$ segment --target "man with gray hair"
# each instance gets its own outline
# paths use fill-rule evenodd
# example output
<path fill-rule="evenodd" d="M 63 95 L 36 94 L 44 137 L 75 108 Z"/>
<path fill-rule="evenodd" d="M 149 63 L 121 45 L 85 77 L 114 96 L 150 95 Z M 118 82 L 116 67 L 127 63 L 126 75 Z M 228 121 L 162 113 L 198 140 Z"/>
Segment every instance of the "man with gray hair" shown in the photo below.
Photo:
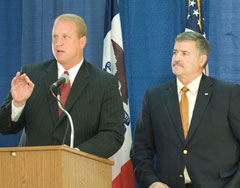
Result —
<path fill-rule="evenodd" d="M 124 115 L 122 102 L 118 87 L 118 82 L 116 78 L 110 74 L 96 68 L 86 61 L 83 56 L 83 51 L 87 41 L 87 28 L 83 19 L 77 15 L 71 14 L 63 14 L 56 18 L 52 32 L 52 49 L 55 59 L 40 63 L 35 63 L 23 66 L 21 73 L 19 71 L 12 80 L 11 91 L 6 99 L 0 109 L 0 132 L 3 134 L 13 134 L 25 128 L 26 139 L 23 145 L 30 146 L 34 146 L 70 144 L 70 128 L 68 128 L 68 120 L 67 115 L 58 108 L 57 101 L 53 96 L 59 93 L 57 89 L 51 93 L 50 86 L 64 74 L 68 76 L 70 81 L 60 86 L 61 90 L 61 95 L 60 100 L 64 107 L 71 115 L 74 126 L 74 147 L 81 150 L 98 156 L 107 158 L 113 155 L 122 145 L 124 138 Z"/>
<path fill-rule="evenodd" d="M 177 36 L 175 42 L 172 59 L 172 72 L 176 75 L 176 79 L 156 87 L 150 89 L 146 92 L 142 103 L 142 107 L 136 123 L 131 156 L 136 177 L 140 188 L 218 188 L 222 187 L 227 188 L 235 188 L 240 187 L 240 114 L 240 86 L 236 84 L 225 82 L 206 76 L 202 73 L 203 69 L 206 65 L 209 53 L 209 42 L 200 34 L 192 32 L 184 32 Z"/>

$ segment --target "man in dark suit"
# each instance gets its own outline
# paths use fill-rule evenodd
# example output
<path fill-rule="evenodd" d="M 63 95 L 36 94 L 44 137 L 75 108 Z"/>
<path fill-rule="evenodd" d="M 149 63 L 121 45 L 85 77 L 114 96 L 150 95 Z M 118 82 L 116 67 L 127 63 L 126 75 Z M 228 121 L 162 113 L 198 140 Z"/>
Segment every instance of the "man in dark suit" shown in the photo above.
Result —
<path fill-rule="evenodd" d="M 36 63 L 23 66 L 21 73 L 19 71 L 12 80 L 11 91 L 0 109 L 0 130 L 2 134 L 13 134 L 25 128 L 26 138 L 26 146 L 56 145 L 69 144 L 70 140 L 70 128 L 67 128 L 67 116 L 62 112 L 59 116 L 59 111 L 56 99 L 51 95 L 50 86 L 59 78 L 60 78 L 64 71 L 68 71 L 71 85 L 71 88 L 64 107 L 70 114 L 73 121 L 75 131 L 74 147 L 86 152 L 103 157 L 107 158 L 113 155 L 122 145 L 124 138 L 124 120 L 123 107 L 117 79 L 110 74 L 96 68 L 87 62 L 83 57 L 83 51 L 87 40 L 86 36 L 87 32 L 86 26 L 82 18 L 76 15 L 70 14 L 64 14 L 55 19 L 52 34 L 52 45 L 53 53 L 56 59 L 41 63 Z"/>
<path fill-rule="evenodd" d="M 240 188 L 240 112 L 240 87 L 236 84 L 220 81 L 202 74 L 203 69 L 206 65 L 209 52 L 209 43 L 202 35 L 192 32 L 185 32 L 180 34 L 176 37 L 172 60 L 172 69 L 176 79 L 146 91 L 143 101 L 141 110 L 136 124 L 131 155 L 137 181 L 138 181 L 140 188 L 182 188 L 186 187 L 203 188 Z"/>

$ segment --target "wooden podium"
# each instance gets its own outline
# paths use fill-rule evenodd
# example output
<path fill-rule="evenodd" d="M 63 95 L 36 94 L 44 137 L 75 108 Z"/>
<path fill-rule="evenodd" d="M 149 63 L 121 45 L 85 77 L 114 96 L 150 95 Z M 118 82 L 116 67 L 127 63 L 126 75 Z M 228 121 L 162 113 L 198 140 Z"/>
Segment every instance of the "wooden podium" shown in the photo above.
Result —
<path fill-rule="evenodd" d="M 102 158 L 83 152 L 77 150 L 64 145 L 60 146 L 52 146 L 28 147 L 0 148 L 0 187 L 3 188 L 97 188 L 112 188 L 112 168 L 113 162 L 107 159 Z"/>

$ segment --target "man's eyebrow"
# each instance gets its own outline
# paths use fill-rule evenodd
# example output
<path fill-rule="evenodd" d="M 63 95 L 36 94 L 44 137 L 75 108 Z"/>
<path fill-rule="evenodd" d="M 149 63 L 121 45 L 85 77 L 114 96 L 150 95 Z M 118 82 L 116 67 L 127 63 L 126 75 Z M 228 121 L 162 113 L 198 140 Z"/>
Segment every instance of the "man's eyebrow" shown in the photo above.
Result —
<path fill-rule="evenodd" d="M 174 53 L 176 51 L 180 52 L 189 53 L 189 51 L 187 50 L 183 50 L 173 49 Z"/>

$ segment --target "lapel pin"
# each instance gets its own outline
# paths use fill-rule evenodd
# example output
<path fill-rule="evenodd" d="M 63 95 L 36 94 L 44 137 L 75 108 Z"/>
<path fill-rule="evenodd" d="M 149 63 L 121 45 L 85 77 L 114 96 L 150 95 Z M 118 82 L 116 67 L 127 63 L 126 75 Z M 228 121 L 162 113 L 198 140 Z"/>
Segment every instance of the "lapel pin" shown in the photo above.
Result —
<path fill-rule="evenodd" d="M 207 94 L 209 93 L 204 93 L 205 96 L 209 95 Z"/>

